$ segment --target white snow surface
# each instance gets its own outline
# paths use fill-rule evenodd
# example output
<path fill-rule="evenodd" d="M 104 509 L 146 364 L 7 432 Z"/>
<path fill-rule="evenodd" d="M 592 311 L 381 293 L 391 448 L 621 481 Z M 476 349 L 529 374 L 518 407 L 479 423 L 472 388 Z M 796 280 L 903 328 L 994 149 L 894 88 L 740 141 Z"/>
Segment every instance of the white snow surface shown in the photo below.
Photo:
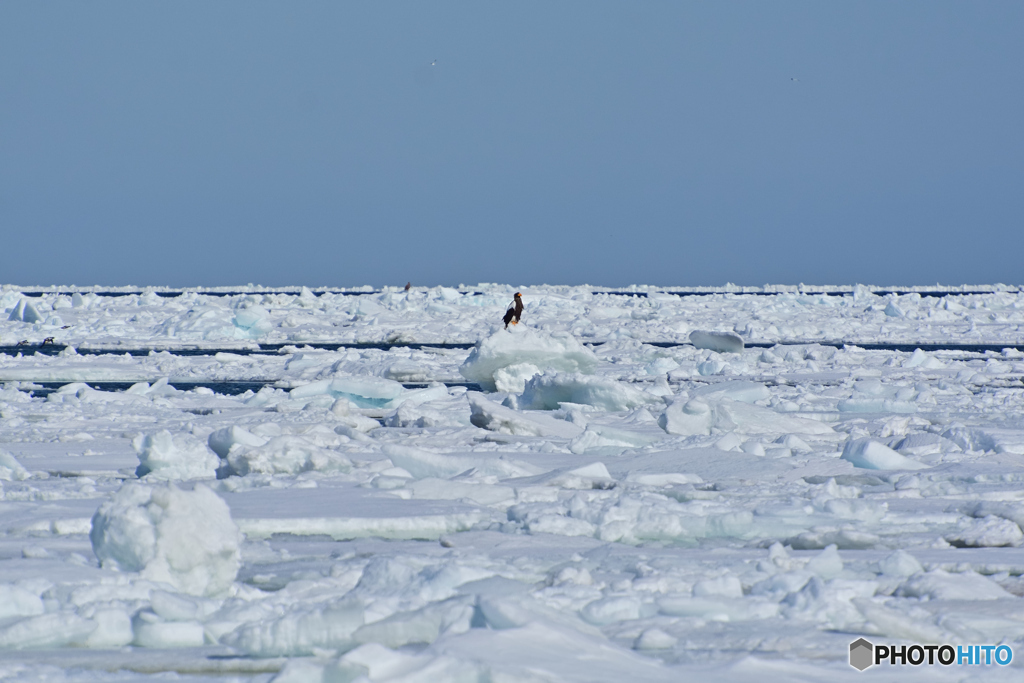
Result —
<path fill-rule="evenodd" d="M 495 681 L 860 680 L 847 661 L 850 642 L 1008 644 L 1016 653 L 1011 667 L 904 667 L 899 680 L 1020 680 L 1024 657 L 1024 352 L 1024 293 L 1002 285 L 937 296 L 908 289 L 877 295 L 869 287 L 837 288 L 724 288 L 686 297 L 639 285 L 619 295 L 591 287 L 483 286 L 316 294 L 305 287 L 278 294 L 252 285 L 236 293 L 145 291 L 49 288 L 37 297 L 6 285 L 0 294 L 0 681 Z M 523 292 L 523 322 L 505 331 L 500 318 L 513 291 Z M 243 393 L 218 393 L 241 380 L 263 384 Z M 928 345 L 990 344 L 992 349 L 933 348 Z M 900 350 L 865 350 L 871 343 L 904 343 Z M 184 391 L 182 382 L 222 383 Z M 49 336 L 61 352 L 36 346 Z"/>

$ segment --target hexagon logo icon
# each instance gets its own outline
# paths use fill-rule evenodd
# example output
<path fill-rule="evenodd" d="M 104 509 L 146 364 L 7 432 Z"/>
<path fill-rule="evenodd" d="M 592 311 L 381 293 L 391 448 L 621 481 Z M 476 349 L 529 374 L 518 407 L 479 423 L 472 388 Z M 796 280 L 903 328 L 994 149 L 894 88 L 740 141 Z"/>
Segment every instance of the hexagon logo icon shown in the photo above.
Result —
<path fill-rule="evenodd" d="M 861 672 L 873 665 L 873 644 L 863 638 L 860 638 L 850 644 L 849 664 Z"/>

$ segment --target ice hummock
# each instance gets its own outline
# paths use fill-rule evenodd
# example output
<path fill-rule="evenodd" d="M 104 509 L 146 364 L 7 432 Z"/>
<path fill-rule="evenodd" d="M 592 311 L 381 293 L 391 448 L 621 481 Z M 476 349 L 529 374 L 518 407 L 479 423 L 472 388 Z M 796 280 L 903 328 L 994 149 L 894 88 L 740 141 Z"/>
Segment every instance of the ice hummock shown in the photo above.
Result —
<path fill-rule="evenodd" d="M 459 369 L 462 376 L 490 391 L 496 391 L 496 379 L 500 379 L 498 372 L 506 368 L 530 366 L 540 371 L 549 370 L 586 373 L 592 372 L 597 362 L 595 355 L 571 335 L 564 333 L 551 334 L 517 325 L 508 331 L 501 330 L 480 341 Z"/>
<path fill-rule="evenodd" d="M 100 507 L 93 517 L 90 537 L 95 556 L 106 565 L 126 571 L 135 572 L 152 581 L 166 583 L 180 591 L 192 595 L 219 595 L 228 591 L 237 575 L 240 564 L 239 546 L 240 535 L 226 504 L 209 488 L 198 484 L 190 491 L 177 488 L 173 484 L 154 486 L 128 482 Z"/>
<path fill-rule="evenodd" d="M 213 478 L 220 463 L 218 457 L 201 441 L 189 434 L 172 434 L 166 429 L 153 434 L 137 437 L 132 444 L 139 454 L 139 465 L 136 470 L 136 476 L 141 478 L 178 480 L 182 479 Z"/>
<path fill-rule="evenodd" d="M 732 332 L 693 330 L 689 336 L 689 340 L 696 348 L 712 350 L 721 353 L 738 353 L 743 351 L 744 347 L 744 342 L 741 336 Z"/>
<path fill-rule="evenodd" d="M 525 383 L 522 395 L 517 402 L 520 409 L 553 410 L 558 408 L 564 403 L 587 405 L 610 411 L 621 411 L 654 404 L 663 405 L 661 398 L 636 387 L 611 379 L 584 375 L 580 373 L 548 372 L 533 377 Z"/>
<path fill-rule="evenodd" d="M 844 446 L 841 458 L 850 462 L 856 467 L 880 470 L 892 470 L 907 469 L 914 470 L 926 468 L 926 465 L 900 454 L 876 440 L 869 438 L 862 438 L 849 440 Z"/>

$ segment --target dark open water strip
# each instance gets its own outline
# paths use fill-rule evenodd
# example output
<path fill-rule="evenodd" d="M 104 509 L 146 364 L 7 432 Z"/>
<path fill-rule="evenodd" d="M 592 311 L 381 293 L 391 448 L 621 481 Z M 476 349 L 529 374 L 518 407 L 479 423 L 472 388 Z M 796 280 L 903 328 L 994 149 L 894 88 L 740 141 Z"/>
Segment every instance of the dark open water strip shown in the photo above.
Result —
<path fill-rule="evenodd" d="M 848 296 L 854 293 L 853 289 L 818 291 L 811 289 L 794 292 L 762 291 L 718 291 L 675 289 L 665 289 L 652 292 L 642 291 L 593 291 L 595 295 L 621 296 L 646 298 L 651 294 L 668 294 L 680 296 L 711 296 L 716 295 L 755 296 L 798 295 L 809 296 Z M 937 288 L 932 290 L 908 291 L 900 289 L 872 289 L 871 293 L 878 296 L 917 294 L 923 297 L 932 297 L 982 295 L 1001 293 L 1015 294 L 1021 290 L 987 290 L 965 291 Z M 219 297 L 254 295 L 299 295 L 297 291 L 279 290 L 247 291 L 207 291 L 186 290 L 182 291 L 153 291 L 160 298 L 174 298 L 187 294 L 196 294 L 204 296 Z M 382 294 L 384 290 L 361 291 L 325 289 L 321 290 L 311 290 L 314 295 L 320 296 L 326 293 L 348 296 L 373 295 Z M 89 293 L 104 297 L 119 297 L 145 294 L 145 291 L 86 291 Z M 71 294 L 73 291 L 63 291 L 21 290 L 21 294 L 28 297 L 41 297 L 47 294 Z M 470 290 L 461 292 L 466 295 L 478 296 L 490 293 Z"/>
<path fill-rule="evenodd" d="M 760 342 L 751 342 L 745 343 L 745 348 L 772 348 L 776 347 L 817 345 L 828 346 L 841 349 L 847 347 L 873 351 L 883 351 L 912 352 L 918 349 L 926 352 L 945 351 L 983 354 L 987 352 L 1000 352 L 1004 349 L 1013 349 L 1024 352 L 1024 344 L 1010 343 L 879 343 L 826 340 L 810 341 Z M 670 348 L 690 345 L 673 342 L 643 342 L 649 345 L 664 348 Z"/>
<path fill-rule="evenodd" d="M 195 294 L 203 296 L 220 297 L 254 295 L 278 295 L 282 294 L 296 296 L 300 292 L 292 291 L 204 291 L 187 290 L 183 291 L 156 291 L 152 293 L 161 298 L 174 298 L 188 294 Z M 362 291 L 336 290 L 311 290 L 314 295 L 319 296 L 326 293 L 349 296 L 381 294 L 384 290 Z M 120 297 L 146 294 L 146 291 L 86 291 L 85 294 L 92 294 L 103 297 Z M 71 295 L 73 291 L 44 291 L 40 290 L 30 291 L 21 290 L 21 294 L 27 297 L 41 297 L 47 294 L 56 294 Z M 482 294 L 476 291 L 471 294 Z"/>
<path fill-rule="evenodd" d="M 179 390 L 188 391 L 201 387 L 210 389 L 216 394 L 233 396 L 243 394 L 247 391 L 257 392 L 267 386 L 273 387 L 278 380 L 256 381 L 180 381 L 172 380 L 167 385 Z M 19 386 L 18 389 L 37 397 L 44 397 L 73 382 L 65 381 L 34 382 L 34 387 Z M 86 381 L 85 384 L 94 389 L 109 392 L 122 392 L 133 386 L 136 382 L 112 381 Z M 445 382 L 445 387 L 465 387 L 471 391 L 483 391 L 479 384 L 467 382 Z M 402 383 L 406 389 L 419 389 L 431 386 L 427 383 Z"/>
<path fill-rule="evenodd" d="M 224 347 L 131 348 L 111 347 L 96 348 L 78 347 L 76 350 L 79 355 L 117 355 L 146 356 L 152 353 L 166 352 L 178 356 L 210 356 L 219 353 L 226 353 L 238 355 L 278 355 L 283 348 L 292 347 L 301 350 L 306 347 L 318 350 L 336 351 L 340 349 L 372 349 L 389 350 L 393 348 L 405 348 L 416 349 L 429 348 L 452 349 L 469 349 L 475 347 L 476 343 L 430 343 L 408 342 L 363 342 L 341 343 L 319 342 L 271 343 L 242 348 Z M 34 344 L 0 346 L 0 353 L 13 356 L 18 354 L 29 355 L 37 353 L 53 356 L 58 355 L 67 347 L 62 344 Z"/>
<path fill-rule="evenodd" d="M 912 352 L 917 349 L 928 352 L 937 351 L 953 351 L 973 353 L 1000 352 L 1006 348 L 1024 351 L 1024 344 L 1010 342 L 1006 343 L 906 342 L 869 342 L 834 340 L 808 340 L 804 341 L 762 342 L 745 342 L 745 348 L 772 348 L 776 346 L 802 346 L 814 344 L 838 348 L 855 347 L 863 350 Z M 314 343 L 302 344 L 318 350 L 335 350 L 351 348 L 389 350 L 393 348 L 421 349 L 426 348 L 459 349 L 466 350 L 476 347 L 476 343 L 422 343 L 388 342 Z M 222 349 L 226 353 L 255 354 L 279 353 L 282 348 L 297 347 L 301 352 L 301 347 L 294 343 L 261 344 L 259 350 L 245 351 Z M 691 346 L 690 342 L 666 341 L 646 341 L 641 344 L 664 348 Z M 185 349 L 179 355 L 209 355 L 222 350 Z M 600 346 L 608 342 L 584 342 L 592 346 Z M 125 351 L 107 350 L 95 353 L 125 353 Z M 79 353 L 93 353 L 92 351 L 79 349 Z M 140 350 L 140 355 L 148 354 L 148 350 Z M 171 354 L 180 353 L 170 349 Z"/>
<path fill-rule="evenodd" d="M 467 350 L 476 347 L 475 343 L 378 342 L 332 343 L 309 342 L 300 344 L 289 343 L 262 344 L 257 347 L 237 348 L 223 347 L 146 348 L 77 348 L 78 355 L 116 355 L 147 356 L 151 353 L 165 352 L 178 356 L 210 356 L 220 353 L 226 353 L 244 356 L 255 355 L 278 355 L 283 348 L 294 347 L 300 352 L 305 348 L 319 350 L 336 351 L 340 349 L 372 349 L 389 350 L 393 348 L 423 349 L 428 348 Z M 1024 343 L 907 343 L 903 342 L 881 343 L 832 340 L 808 340 L 804 341 L 765 342 L 746 342 L 746 348 L 772 348 L 776 346 L 798 346 L 815 344 L 837 348 L 852 347 L 872 351 L 887 351 L 912 352 L 917 349 L 928 352 L 943 351 L 973 353 L 1000 352 L 1006 348 L 1024 351 Z M 15 356 L 19 353 L 29 355 L 38 354 L 56 356 L 67 347 L 61 344 L 0 346 L 0 354 Z M 670 348 L 690 346 L 689 342 L 659 341 L 650 341 L 641 343 L 661 348 Z M 592 342 L 591 346 L 600 346 L 606 342 Z"/>

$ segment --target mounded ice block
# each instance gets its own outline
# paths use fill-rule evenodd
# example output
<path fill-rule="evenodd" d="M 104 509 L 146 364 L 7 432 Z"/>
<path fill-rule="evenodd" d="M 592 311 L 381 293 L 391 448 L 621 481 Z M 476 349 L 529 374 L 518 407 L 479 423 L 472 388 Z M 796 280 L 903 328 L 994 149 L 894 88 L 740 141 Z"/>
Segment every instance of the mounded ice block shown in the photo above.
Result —
<path fill-rule="evenodd" d="M 693 330 L 689 337 L 691 343 L 696 347 L 702 349 L 707 349 L 722 353 L 738 353 L 743 351 L 744 347 L 744 341 L 739 335 L 731 332 L 721 332 L 698 330 Z"/>

